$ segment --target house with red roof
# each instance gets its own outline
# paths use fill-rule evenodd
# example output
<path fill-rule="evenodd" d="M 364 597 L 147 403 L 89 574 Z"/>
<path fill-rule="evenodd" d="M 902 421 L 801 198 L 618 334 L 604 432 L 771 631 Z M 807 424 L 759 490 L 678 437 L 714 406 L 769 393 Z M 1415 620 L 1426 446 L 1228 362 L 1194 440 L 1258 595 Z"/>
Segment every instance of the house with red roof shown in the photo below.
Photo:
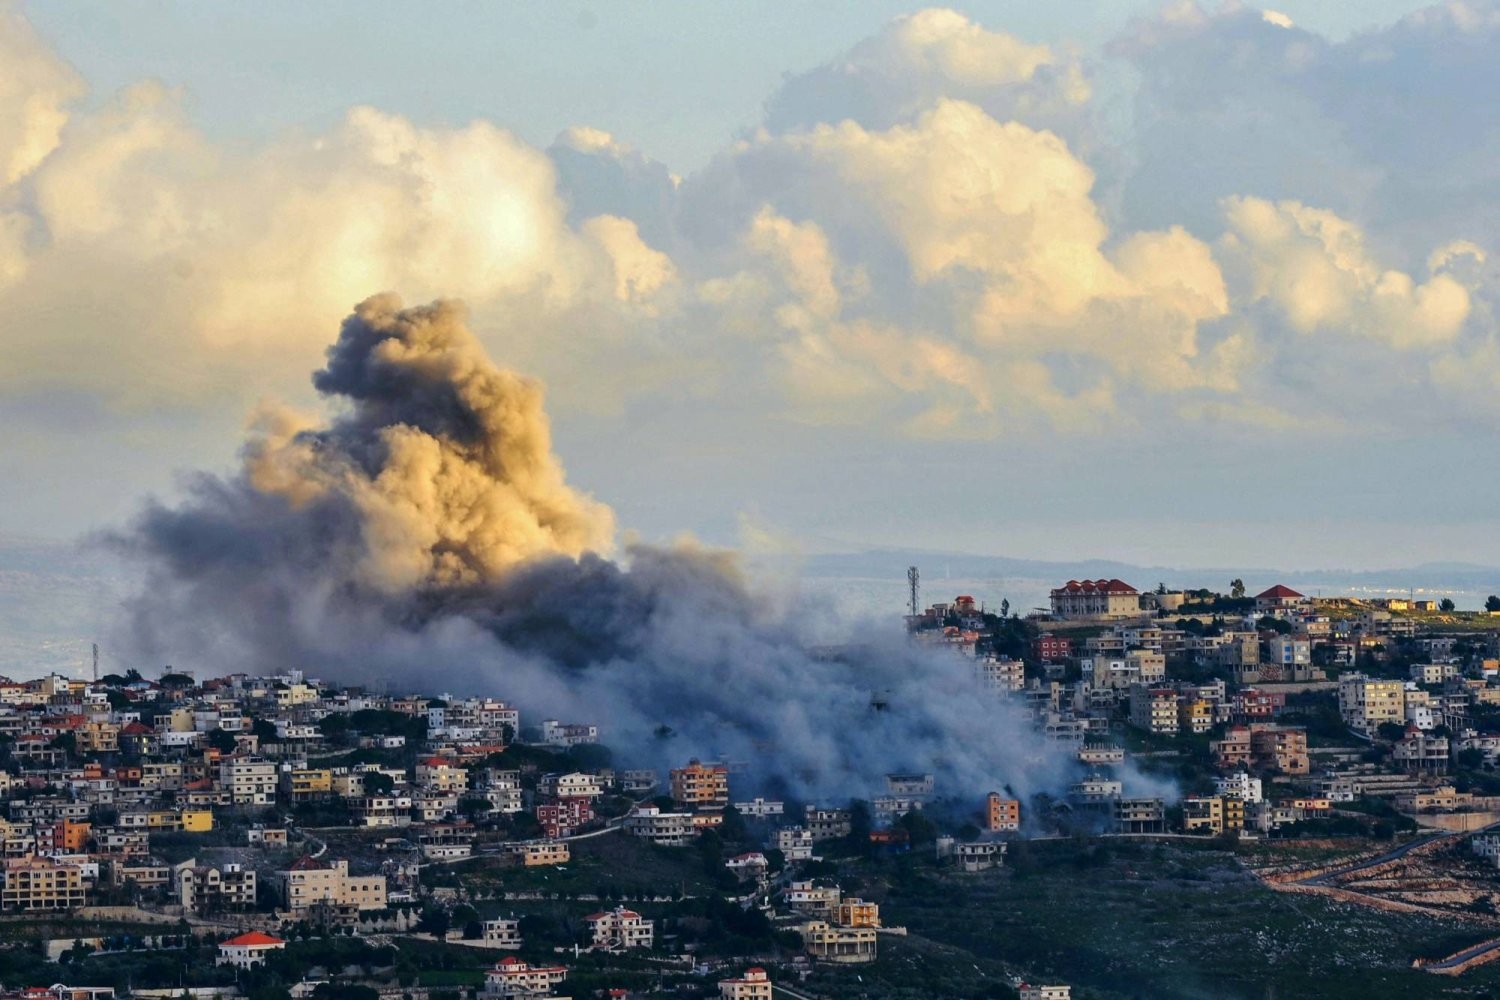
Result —
<path fill-rule="evenodd" d="M 1114 619 L 1135 617 L 1141 614 L 1140 595 L 1136 588 L 1118 579 L 1072 580 L 1050 592 L 1051 609 L 1054 617 L 1062 619 Z"/>
<path fill-rule="evenodd" d="M 765 969 L 760 967 L 751 967 L 740 977 L 718 981 L 720 1000 L 771 1000 L 773 995 L 771 982 Z"/>
<path fill-rule="evenodd" d="M 1286 586 L 1278 584 L 1255 596 L 1255 607 L 1258 614 L 1273 614 L 1277 612 L 1308 609 L 1311 605 L 1310 598 Z"/>
<path fill-rule="evenodd" d="M 268 953 L 285 948 L 286 941 L 255 930 L 224 941 L 219 946 L 219 955 L 216 964 L 231 966 L 242 969 L 248 969 L 265 962 Z"/>

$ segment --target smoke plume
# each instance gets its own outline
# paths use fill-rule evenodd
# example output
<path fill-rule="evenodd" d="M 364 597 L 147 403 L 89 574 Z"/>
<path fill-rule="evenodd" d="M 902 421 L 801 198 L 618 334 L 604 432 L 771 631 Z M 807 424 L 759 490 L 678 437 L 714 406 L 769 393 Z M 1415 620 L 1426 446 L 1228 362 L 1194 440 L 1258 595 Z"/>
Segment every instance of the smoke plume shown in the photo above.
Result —
<path fill-rule="evenodd" d="M 745 762 L 752 784 L 825 799 L 878 792 L 885 772 L 910 769 L 935 773 L 946 794 L 970 799 L 1009 784 L 1018 794 L 1059 789 L 1072 767 L 1064 756 L 1040 751 L 1024 714 L 978 693 L 971 664 L 958 657 L 914 649 L 892 627 L 830 655 L 812 656 L 800 642 L 798 624 L 758 593 L 732 556 L 691 546 L 628 546 L 618 560 L 607 557 L 614 533 L 612 511 L 569 487 L 552 449 L 539 384 L 493 365 L 464 326 L 462 306 L 448 301 L 405 310 L 393 295 L 362 302 L 346 321 L 313 385 L 335 404 L 336 417 L 319 427 L 283 412 L 261 415 L 235 477 L 198 476 L 179 506 L 151 505 L 120 542 L 147 565 L 147 587 L 129 606 L 129 644 L 143 659 L 213 673 L 300 668 L 315 676 L 427 693 L 490 694 L 516 702 L 533 722 L 547 716 L 597 723 L 623 761 L 661 767 L 698 757 Z"/>

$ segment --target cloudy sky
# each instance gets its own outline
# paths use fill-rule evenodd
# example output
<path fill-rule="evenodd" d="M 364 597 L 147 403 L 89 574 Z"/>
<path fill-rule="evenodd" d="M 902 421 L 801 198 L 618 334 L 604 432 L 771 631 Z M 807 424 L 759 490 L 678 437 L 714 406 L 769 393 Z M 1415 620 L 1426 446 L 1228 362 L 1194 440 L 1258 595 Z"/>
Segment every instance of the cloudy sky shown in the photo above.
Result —
<path fill-rule="evenodd" d="M 0 7 L 0 534 L 65 538 L 128 519 L 147 495 L 171 496 L 184 469 L 230 469 L 248 422 L 272 403 L 317 408 L 309 378 L 354 302 L 388 289 L 411 303 L 458 297 L 497 362 L 541 377 L 569 480 L 613 506 L 623 529 L 819 550 L 897 544 L 1043 558 L 1107 557 L 1178 565 L 1383 566 L 1434 560 L 1500 561 L 1500 335 L 1494 309 L 1500 273 L 1500 2 L 1279 1 L 1277 7 L 1108 0 L 923 9 L 865 0 L 839 4 L 568 3 L 523 5 L 79 3 Z"/>

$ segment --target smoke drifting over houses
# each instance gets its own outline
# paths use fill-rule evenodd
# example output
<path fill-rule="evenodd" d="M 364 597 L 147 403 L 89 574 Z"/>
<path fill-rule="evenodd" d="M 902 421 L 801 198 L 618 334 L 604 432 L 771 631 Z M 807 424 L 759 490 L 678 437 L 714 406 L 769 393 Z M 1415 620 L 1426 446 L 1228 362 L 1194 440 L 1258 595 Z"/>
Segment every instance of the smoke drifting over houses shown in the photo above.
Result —
<path fill-rule="evenodd" d="M 941 792 L 969 797 L 1008 784 L 1017 794 L 1060 790 L 1074 766 L 1062 753 L 1039 752 L 1024 713 L 978 692 L 971 662 L 901 642 L 894 629 L 833 659 L 808 654 L 795 626 L 745 577 L 733 555 L 690 546 L 628 546 L 612 559 L 615 529 L 610 508 L 569 487 L 552 447 L 539 384 L 493 365 L 464 325 L 464 307 L 451 301 L 407 309 L 391 294 L 366 299 L 346 320 L 313 384 L 335 404 L 333 420 L 319 425 L 286 413 L 262 413 L 234 477 L 198 476 L 180 506 L 151 505 L 118 543 L 146 565 L 147 585 L 130 606 L 127 645 L 147 663 L 170 662 L 207 671 L 302 669 L 332 679 L 438 693 L 499 693 L 532 712 L 601 723 L 605 740 L 631 759 L 665 765 L 696 756 L 746 761 L 759 778 L 811 797 L 875 790 L 888 770 L 917 769 L 937 774 Z"/>

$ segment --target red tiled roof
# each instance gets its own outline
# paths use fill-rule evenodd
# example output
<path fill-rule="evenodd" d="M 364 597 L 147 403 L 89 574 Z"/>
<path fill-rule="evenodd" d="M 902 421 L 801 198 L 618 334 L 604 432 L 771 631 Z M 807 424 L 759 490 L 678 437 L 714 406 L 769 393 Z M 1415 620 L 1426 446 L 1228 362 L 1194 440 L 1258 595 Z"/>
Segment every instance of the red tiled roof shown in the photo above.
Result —
<path fill-rule="evenodd" d="M 1137 594 L 1137 589 L 1118 579 L 1083 580 L 1082 582 L 1071 580 L 1057 590 L 1071 593 Z"/>
<path fill-rule="evenodd" d="M 1278 584 L 1255 596 L 1257 600 L 1273 600 L 1302 599 L 1304 595 L 1285 586 Z"/>
<path fill-rule="evenodd" d="M 286 944 L 283 940 L 258 931 L 252 931 L 222 942 L 222 946 L 276 946 Z"/>

